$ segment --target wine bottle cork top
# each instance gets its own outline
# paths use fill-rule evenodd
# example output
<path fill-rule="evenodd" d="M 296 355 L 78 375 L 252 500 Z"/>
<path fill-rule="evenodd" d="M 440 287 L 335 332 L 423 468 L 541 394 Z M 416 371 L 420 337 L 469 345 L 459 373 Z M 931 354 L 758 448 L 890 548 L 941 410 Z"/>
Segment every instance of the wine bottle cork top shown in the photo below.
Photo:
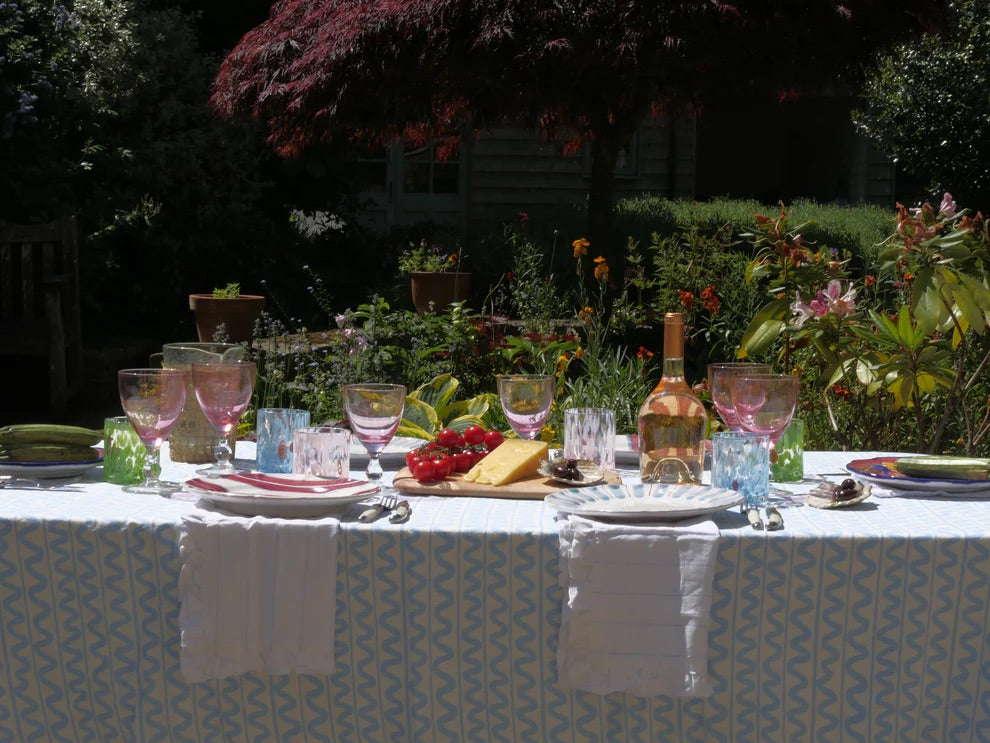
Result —
<path fill-rule="evenodd" d="M 683 314 L 678 312 L 669 312 L 664 314 L 664 349 L 663 353 L 665 358 L 674 358 L 683 357 L 684 342 L 683 327 Z"/>

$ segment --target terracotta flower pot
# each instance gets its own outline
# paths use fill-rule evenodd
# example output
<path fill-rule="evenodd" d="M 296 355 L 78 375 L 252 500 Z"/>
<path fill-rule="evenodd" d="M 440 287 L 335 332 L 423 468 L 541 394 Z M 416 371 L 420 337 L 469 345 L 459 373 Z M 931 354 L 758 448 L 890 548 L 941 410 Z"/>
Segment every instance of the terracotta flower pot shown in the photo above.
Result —
<path fill-rule="evenodd" d="M 189 305 L 195 316 L 199 342 L 212 342 L 216 331 L 219 325 L 224 325 L 229 341 L 233 343 L 250 342 L 253 337 L 254 325 L 265 305 L 265 297 L 258 295 L 244 295 L 234 298 L 217 298 L 209 294 L 190 294 Z"/>
<path fill-rule="evenodd" d="M 435 312 L 444 310 L 453 302 L 465 301 L 468 296 L 470 285 L 470 273 L 464 272 L 412 272 L 411 280 L 412 301 L 418 313 L 424 314 L 430 310 L 431 303 Z"/>

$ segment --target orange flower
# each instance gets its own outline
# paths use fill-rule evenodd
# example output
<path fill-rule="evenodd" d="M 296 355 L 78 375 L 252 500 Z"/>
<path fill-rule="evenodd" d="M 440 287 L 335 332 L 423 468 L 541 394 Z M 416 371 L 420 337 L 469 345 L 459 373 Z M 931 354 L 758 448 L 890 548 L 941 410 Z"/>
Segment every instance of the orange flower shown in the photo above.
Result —
<path fill-rule="evenodd" d="M 693 293 L 683 290 L 678 292 L 680 299 L 680 303 L 685 309 L 690 310 L 693 308 L 694 301 L 695 297 L 694 297 Z"/>
<path fill-rule="evenodd" d="M 582 322 L 586 323 L 590 322 L 592 315 L 594 311 L 592 307 L 587 306 L 578 312 L 578 317 Z"/>
<path fill-rule="evenodd" d="M 875 285 L 876 281 L 875 276 L 871 275 L 867 275 L 864 279 L 864 283 L 866 287 L 870 287 Z"/>
<path fill-rule="evenodd" d="M 609 273 L 609 267 L 604 257 L 598 256 L 593 260 L 597 264 L 594 270 L 594 278 L 601 282 L 607 281 Z"/>
<path fill-rule="evenodd" d="M 574 353 L 574 359 L 578 359 L 582 358 L 585 353 L 585 351 L 582 347 L 578 347 Z"/>
<path fill-rule="evenodd" d="M 720 309 L 720 301 L 716 293 L 716 287 L 713 285 L 709 285 L 702 290 L 701 295 L 704 308 L 708 310 L 713 315 L 718 313 Z"/>
<path fill-rule="evenodd" d="M 836 397 L 840 399 L 846 399 L 850 398 L 852 393 L 847 387 L 837 384 L 832 386 L 832 390 Z"/>
<path fill-rule="evenodd" d="M 574 250 L 573 256 L 576 260 L 587 253 L 587 249 L 590 245 L 590 242 L 584 238 L 578 238 L 571 243 Z"/>
<path fill-rule="evenodd" d="M 645 360 L 650 358 L 654 356 L 653 352 L 649 350 L 643 346 L 640 346 L 637 352 L 637 358 L 641 360 Z"/>

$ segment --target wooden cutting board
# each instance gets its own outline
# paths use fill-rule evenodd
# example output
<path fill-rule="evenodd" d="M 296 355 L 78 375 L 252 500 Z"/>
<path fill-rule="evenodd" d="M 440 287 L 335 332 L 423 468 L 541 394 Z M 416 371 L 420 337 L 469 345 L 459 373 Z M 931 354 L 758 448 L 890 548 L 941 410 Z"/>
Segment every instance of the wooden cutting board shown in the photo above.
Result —
<path fill-rule="evenodd" d="M 494 486 L 465 481 L 462 473 L 454 474 L 442 481 L 427 483 L 418 482 L 412 475 L 408 467 L 405 467 L 395 475 L 393 482 L 394 487 L 401 492 L 416 495 L 453 496 L 461 497 L 465 496 L 541 500 L 547 495 L 570 487 L 539 475 L 500 486 Z M 607 472 L 605 484 L 621 484 L 621 478 L 614 472 Z"/>

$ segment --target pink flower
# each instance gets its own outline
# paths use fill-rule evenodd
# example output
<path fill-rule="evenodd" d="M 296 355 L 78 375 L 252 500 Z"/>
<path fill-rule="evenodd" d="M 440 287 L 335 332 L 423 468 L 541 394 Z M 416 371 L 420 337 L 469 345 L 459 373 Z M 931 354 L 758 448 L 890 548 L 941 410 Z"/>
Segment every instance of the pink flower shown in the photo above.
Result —
<path fill-rule="evenodd" d="M 957 203 L 952 198 L 950 193 L 946 192 L 943 197 L 942 201 L 939 208 L 939 216 L 943 215 L 947 218 L 951 218 L 956 214 L 957 208 Z"/>
<path fill-rule="evenodd" d="M 795 325 L 800 326 L 808 319 L 812 317 L 821 317 L 827 314 L 831 314 L 841 317 L 852 314 L 855 310 L 855 301 L 856 291 L 850 282 L 848 290 L 842 295 L 841 281 L 831 280 L 824 291 L 819 290 L 815 298 L 806 304 L 801 300 L 800 293 L 796 292 L 796 300 L 791 306 L 792 312 L 795 316 Z"/>
<path fill-rule="evenodd" d="M 819 314 L 814 308 L 804 303 L 801 299 L 800 292 L 796 292 L 796 300 L 792 303 L 790 308 L 795 318 L 795 324 L 799 327 L 803 325 L 806 320 Z"/>

